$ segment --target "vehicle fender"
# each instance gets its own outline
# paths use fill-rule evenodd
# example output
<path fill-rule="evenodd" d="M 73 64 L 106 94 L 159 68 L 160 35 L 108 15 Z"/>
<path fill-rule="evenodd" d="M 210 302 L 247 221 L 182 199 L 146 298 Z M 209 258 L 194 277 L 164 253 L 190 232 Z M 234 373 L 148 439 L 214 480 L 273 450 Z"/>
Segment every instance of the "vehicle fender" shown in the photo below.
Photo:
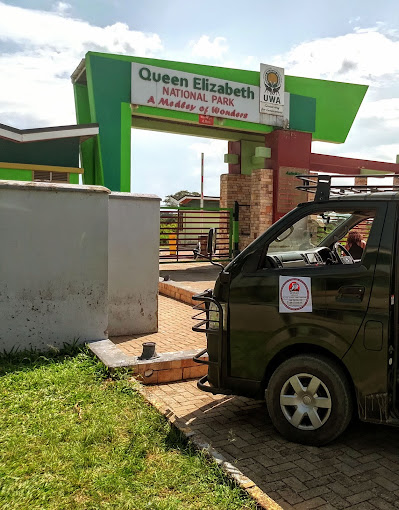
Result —
<path fill-rule="evenodd" d="M 275 332 L 272 337 L 267 340 L 268 363 L 280 352 L 293 346 L 310 345 L 325 351 L 329 352 L 338 359 L 342 359 L 350 346 L 350 342 L 345 338 L 339 335 L 334 331 L 328 329 L 321 325 L 311 325 L 304 323 L 293 326 L 288 326 Z"/>

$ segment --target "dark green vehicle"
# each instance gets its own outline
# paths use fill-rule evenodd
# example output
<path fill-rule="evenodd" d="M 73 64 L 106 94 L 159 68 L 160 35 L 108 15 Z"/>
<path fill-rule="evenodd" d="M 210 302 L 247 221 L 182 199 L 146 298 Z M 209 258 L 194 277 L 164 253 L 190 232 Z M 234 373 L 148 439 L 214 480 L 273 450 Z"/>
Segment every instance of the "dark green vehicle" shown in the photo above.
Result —
<path fill-rule="evenodd" d="M 205 317 L 193 330 L 207 333 L 207 348 L 195 357 L 196 361 L 208 364 L 208 374 L 197 383 L 201 390 L 217 394 L 233 394 L 266 399 L 268 411 L 275 428 L 290 441 L 321 446 L 331 441 L 344 431 L 355 412 L 364 421 L 399 426 L 398 365 L 398 316 L 399 274 L 396 262 L 399 250 L 399 193 L 378 190 L 383 186 L 351 186 L 352 193 L 331 184 L 331 178 L 325 176 L 314 179 L 303 178 L 306 190 L 315 192 L 315 201 L 301 204 L 274 224 L 222 270 L 212 291 L 207 291 L 195 297 L 200 303 L 197 308 L 204 309 Z M 208 362 L 198 359 L 207 352 L 209 356 Z"/>

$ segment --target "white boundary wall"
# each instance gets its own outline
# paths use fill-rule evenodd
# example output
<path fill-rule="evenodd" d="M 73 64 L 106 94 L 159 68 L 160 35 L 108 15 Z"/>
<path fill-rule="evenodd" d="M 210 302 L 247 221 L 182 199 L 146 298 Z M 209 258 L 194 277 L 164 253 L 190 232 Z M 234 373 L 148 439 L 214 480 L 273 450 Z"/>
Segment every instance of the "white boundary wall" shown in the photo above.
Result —
<path fill-rule="evenodd" d="M 113 192 L 109 197 L 109 296 L 109 317 L 108 332 L 109 336 L 117 336 L 156 332 L 158 327 L 158 303 L 160 198 L 155 195 L 144 195 L 129 193 L 119 193 Z"/>
<path fill-rule="evenodd" d="M 52 347 L 58 348 L 77 340 L 81 342 L 106 338 L 108 307 L 108 189 L 102 187 L 61 184 L 8 181 L 0 181 L 0 351 L 31 349 L 47 350 Z"/>

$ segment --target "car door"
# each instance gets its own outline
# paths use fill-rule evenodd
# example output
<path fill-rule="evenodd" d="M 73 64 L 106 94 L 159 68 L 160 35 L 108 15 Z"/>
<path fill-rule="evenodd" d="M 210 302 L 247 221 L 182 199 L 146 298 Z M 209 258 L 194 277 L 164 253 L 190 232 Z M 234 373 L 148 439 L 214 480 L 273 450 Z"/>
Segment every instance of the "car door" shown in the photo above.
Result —
<path fill-rule="evenodd" d="M 325 331 L 333 335 L 337 341 L 348 343 L 348 347 L 352 344 L 361 328 L 363 320 L 366 315 L 373 286 L 377 259 L 387 207 L 386 203 L 365 204 L 360 208 L 357 203 L 351 205 L 359 211 L 368 209 L 372 210 L 374 215 L 372 225 L 367 239 L 367 243 L 361 260 L 351 266 L 350 272 L 344 264 L 331 265 L 326 273 L 325 283 L 326 301 Z"/>
<path fill-rule="evenodd" d="M 314 217 L 325 217 L 325 212 L 333 210 L 336 218 L 344 213 L 350 216 L 354 204 L 316 204 L 312 203 L 297 209 L 268 231 L 257 241 L 258 249 L 251 257 L 258 259 L 256 265 L 252 259 L 242 264 L 240 271 L 233 275 L 230 287 L 229 310 L 228 372 L 231 377 L 260 381 L 263 377 L 268 361 L 280 350 L 298 343 L 312 344 L 329 350 L 339 357 L 344 355 L 354 338 L 367 308 L 367 293 L 372 284 L 374 252 L 370 247 L 365 255 L 366 266 L 362 261 L 353 265 L 324 260 L 309 261 L 304 254 L 312 254 L 312 247 L 318 246 L 319 229 L 332 244 L 335 240 L 328 231 L 334 232 L 334 221 L 328 216 L 330 222 L 320 227 Z M 294 307 L 284 297 L 290 294 L 289 284 L 307 288 L 310 299 L 306 302 L 306 293 L 294 300 Z M 285 241 L 289 250 L 281 249 L 277 258 L 283 263 L 276 268 L 265 262 L 275 254 L 270 248 Z M 283 238 L 292 230 L 293 237 Z M 377 242 L 372 236 L 373 246 Z M 296 291 L 292 288 L 291 296 Z"/>

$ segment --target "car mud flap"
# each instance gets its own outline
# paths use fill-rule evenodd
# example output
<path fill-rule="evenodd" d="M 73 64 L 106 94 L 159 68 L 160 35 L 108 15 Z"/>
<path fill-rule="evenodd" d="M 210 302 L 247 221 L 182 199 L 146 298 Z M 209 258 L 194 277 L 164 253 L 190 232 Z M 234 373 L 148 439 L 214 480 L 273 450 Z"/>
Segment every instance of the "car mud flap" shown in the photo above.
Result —
<path fill-rule="evenodd" d="M 384 423 L 389 420 L 389 400 L 388 393 L 375 393 L 377 394 L 362 395 L 358 394 L 357 397 L 358 411 L 360 419 L 367 421 L 371 421 L 375 422 Z"/>

